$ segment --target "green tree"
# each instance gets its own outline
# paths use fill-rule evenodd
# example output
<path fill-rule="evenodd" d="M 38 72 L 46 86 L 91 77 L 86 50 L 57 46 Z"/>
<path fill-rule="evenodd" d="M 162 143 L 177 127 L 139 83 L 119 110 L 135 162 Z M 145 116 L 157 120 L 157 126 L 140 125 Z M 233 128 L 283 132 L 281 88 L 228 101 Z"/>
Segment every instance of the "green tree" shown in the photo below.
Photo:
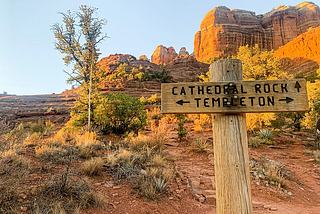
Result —
<path fill-rule="evenodd" d="M 243 73 L 244 79 L 249 80 L 274 79 L 278 79 L 291 78 L 286 72 L 282 70 L 282 65 L 279 58 L 273 56 L 274 51 L 269 51 L 261 50 L 257 44 L 253 47 L 249 47 L 248 45 L 239 47 L 238 55 L 234 57 L 241 60 L 243 65 Z"/>
<path fill-rule="evenodd" d="M 90 83 L 90 70 L 96 71 L 95 67 L 98 60 L 99 53 L 98 52 L 97 45 L 107 37 L 107 35 L 101 32 L 102 28 L 106 23 L 106 20 L 95 17 L 97 8 L 83 5 L 79 7 L 80 11 L 73 13 L 69 11 L 66 13 L 60 13 L 63 17 L 63 24 L 56 23 L 52 26 L 52 30 L 56 39 L 54 47 L 64 55 L 63 59 L 66 66 L 73 64 L 72 72 L 63 71 L 69 75 L 67 82 L 71 84 L 75 82 L 81 85 Z"/>
<path fill-rule="evenodd" d="M 110 94 L 102 99 L 98 104 L 94 111 L 94 120 L 97 125 L 101 128 L 103 132 L 107 133 L 111 132 L 120 135 L 125 133 L 132 132 L 136 133 L 146 125 L 147 114 L 144 110 L 144 104 L 137 98 L 133 98 L 128 95 L 119 93 L 113 93 L 115 94 Z"/>

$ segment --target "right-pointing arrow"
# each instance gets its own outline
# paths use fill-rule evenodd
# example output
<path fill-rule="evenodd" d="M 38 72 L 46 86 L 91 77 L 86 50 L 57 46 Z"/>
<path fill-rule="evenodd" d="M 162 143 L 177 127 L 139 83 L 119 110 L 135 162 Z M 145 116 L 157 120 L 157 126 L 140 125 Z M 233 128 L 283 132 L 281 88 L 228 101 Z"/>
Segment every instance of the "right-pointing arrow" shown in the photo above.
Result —
<path fill-rule="evenodd" d="M 287 97 L 284 99 L 279 99 L 279 101 L 286 101 L 286 103 L 290 103 L 290 102 L 294 101 L 294 99 Z"/>

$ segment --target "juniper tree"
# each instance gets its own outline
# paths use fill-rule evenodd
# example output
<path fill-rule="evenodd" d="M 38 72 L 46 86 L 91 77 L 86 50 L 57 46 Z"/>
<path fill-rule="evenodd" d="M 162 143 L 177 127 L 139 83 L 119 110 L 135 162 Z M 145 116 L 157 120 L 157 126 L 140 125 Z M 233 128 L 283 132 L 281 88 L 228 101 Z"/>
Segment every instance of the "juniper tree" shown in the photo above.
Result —
<path fill-rule="evenodd" d="M 56 39 L 55 44 L 55 48 L 63 54 L 65 54 L 63 58 L 65 65 L 73 65 L 73 68 L 71 72 L 63 71 L 69 75 L 67 82 L 71 84 L 75 83 L 75 82 L 81 85 L 87 85 L 90 80 L 90 74 L 91 68 L 94 72 L 96 71 L 95 67 L 98 60 L 99 53 L 98 52 L 97 45 L 107 37 L 107 35 L 102 33 L 102 27 L 107 23 L 106 20 L 95 17 L 97 8 L 83 5 L 79 7 L 79 12 L 74 12 L 60 13 L 63 18 L 62 20 L 63 24 L 56 23 L 52 27 L 53 32 Z"/>

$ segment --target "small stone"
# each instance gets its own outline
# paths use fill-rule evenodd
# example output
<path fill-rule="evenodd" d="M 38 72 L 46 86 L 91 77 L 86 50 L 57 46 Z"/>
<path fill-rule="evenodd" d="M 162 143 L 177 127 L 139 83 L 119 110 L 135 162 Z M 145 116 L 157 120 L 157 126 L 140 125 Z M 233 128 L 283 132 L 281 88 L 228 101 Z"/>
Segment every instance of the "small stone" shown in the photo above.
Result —
<path fill-rule="evenodd" d="M 120 195 L 117 193 L 112 194 L 113 197 L 118 197 Z"/>
<path fill-rule="evenodd" d="M 199 199 L 201 196 L 197 194 L 194 195 L 197 200 L 199 200 Z"/>
<path fill-rule="evenodd" d="M 208 195 L 215 195 L 216 192 L 213 190 L 204 190 L 203 193 L 203 194 L 206 198 Z"/>
<path fill-rule="evenodd" d="M 198 199 L 200 201 L 198 202 L 204 203 L 206 199 L 206 198 L 202 196 Z"/>
<path fill-rule="evenodd" d="M 263 208 L 267 209 L 271 209 L 273 207 L 270 205 L 264 205 Z"/>
<path fill-rule="evenodd" d="M 277 211 L 278 209 L 274 207 L 270 208 L 271 211 Z"/>
<path fill-rule="evenodd" d="M 286 193 L 290 196 L 294 195 L 290 192 Z"/>
<path fill-rule="evenodd" d="M 206 195 L 206 200 L 210 205 L 214 205 L 215 207 L 216 203 L 216 196 L 214 195 L 208 195 L 207 197 Z"/>
<path fill-rule="evenodd" d="M 19 197 L 23 199 L 26 199 L 27 197 L 27 195 L 23 193 L 19 194 Z"/>
<path fill-rule="evenodd" d="M 252 204 L 253 208 L 258 208 L 263 207 L 263 204 L 260 202 L 258 202 L 252 201 Z"/>
<path fill-rule="evenodd" d="M 22 206 L 21 209 L 22 212 L 27 212 L 27 210 L 28 208 L 24 206 Z"/>
<path fill-rule="evenodd" d="M 214 159 L 214 155 L 213 154 L 209 154 L 208 157 L 209 160 L 213 160 Z"/>
<path fill-rule="evenodd" d="M 256 185 L 260 185 L 260 183 L 258 182 L 256 182 Z"/>
<path fill-rule="evenodd" d="M 144 175 L 148 175 L 147 174 L 146 170 L 141 169 L 140 172 L 140 174 Z"/>
<path fill-rule="evenodd" d="M 169 197 L 169 200 L 173 200 L 173 197 Z"/>
<path fill-rule="evenodd" d="M 20 198 L 16 200 L 19 202 L 22 203 L 24 200 Z"/>
<path fill-rule="evenodd" d="M 113 186 L 113 189 L 120 189 L 120 186 Z"/>

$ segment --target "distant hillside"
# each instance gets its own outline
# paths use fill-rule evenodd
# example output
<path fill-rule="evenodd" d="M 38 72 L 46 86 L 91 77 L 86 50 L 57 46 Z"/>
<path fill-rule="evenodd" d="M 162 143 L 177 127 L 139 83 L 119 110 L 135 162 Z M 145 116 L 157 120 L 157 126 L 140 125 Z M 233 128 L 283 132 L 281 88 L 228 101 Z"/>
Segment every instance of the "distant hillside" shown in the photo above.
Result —
<path fill-rule="evenodd" d="M 305 75 L 309 73 L 314 72 L 319 68 L 320 58 L 320 27 L 316 27 L 318 28 L 309 29 L 309 31 L 299 36 L 295 39 L 287 44 L 281 47 L 275 52 L 275 56 L 276 56 L 281 58 L 284 66 L 284 70 L 294 74 L 300 73 L 304 73 Z"/>
<path fill-rule="evenodd" d="M 102 58 L 98 63 L 100 81 L 99 85 L 102 91 L 107 94 L 114 92 L 122 92 L 135 97 L 149 97 L 154 94 L 160 95 L 162 82 L 158 80 L 155 76 L 160 74 L 163 69 L 160 65 L 151 62 L 147 60 L 140 59 L 128 54 L 115 54 Z M 183 56 L 178 56 L 167 64 L 164 68 L 172 77 L 171 82 L 188 82 L 196 80 L 199 75 L 206 73 L 209 69 L 209 65 L 204 63 L 198 62 L 194 57 L 187 55 Z"/>

